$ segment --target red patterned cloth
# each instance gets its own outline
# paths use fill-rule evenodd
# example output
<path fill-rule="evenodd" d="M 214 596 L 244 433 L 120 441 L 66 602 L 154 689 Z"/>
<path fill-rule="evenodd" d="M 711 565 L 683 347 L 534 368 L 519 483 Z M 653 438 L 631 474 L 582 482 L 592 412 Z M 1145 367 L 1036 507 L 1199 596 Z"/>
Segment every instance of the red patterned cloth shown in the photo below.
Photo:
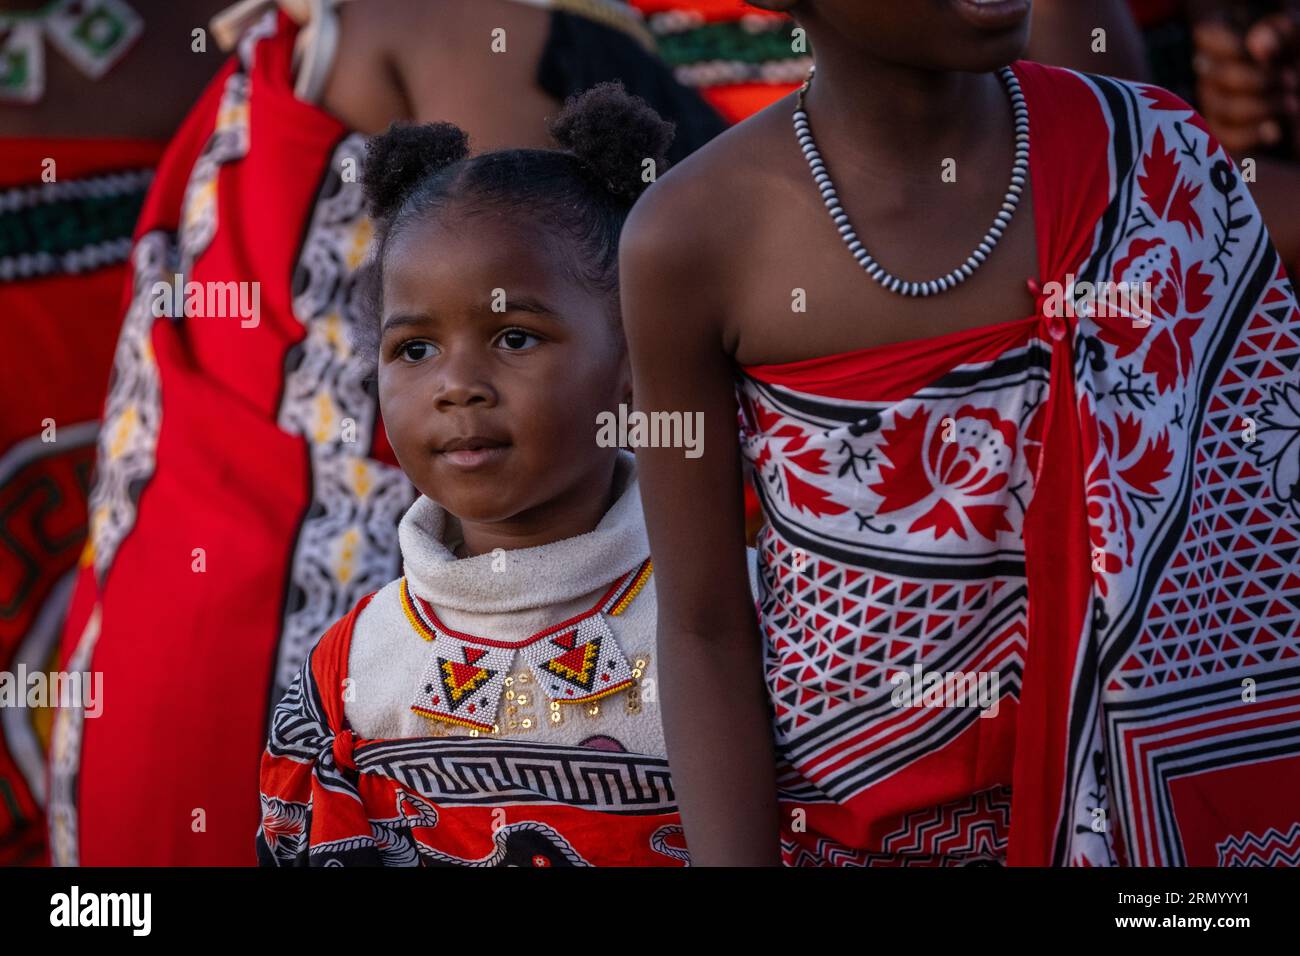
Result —
<path fill-rule="evenodd" d="M 275 713 L 261 771 L 262 824 L 257 836 L 257 854 L 263 865 L 683 866 L 688 860 L 665 758 L 589 746 L 564 746 L 488 736 L 414 737 L 366 740 L 348 728 L 341 689 L 347 687 L 349 654 L 356 620 L 373 596 L 367 596 L 323 637 Z"/>
<path fill-rule="evenodd" d="M 256 776 L 269 709 L 297 670 L 311 642 L 360 597 L 397 572 L 395 522 L 410 499 L 404 477 L 383 456 L 374 400 L 363 387 L 364 367 L 348 355 L 344 297 L 370 237 L 357 190 L 338 189 L 344 161 L 362 162 L 362 138 L 295 98 L 289 80 L 294 30 L 286 17 L 270 18 L 248 33 L 173 138 L 144 207 L 131 255 L 130 294 L 118 343 L 91 499 L 91 542 L 65 628 L 65 668 L 103 672 L 108 700 L 97 720 L 69 708 L 58 711 L 51 741 L 50 833 L 53 862 L 85 865 L 252 864 L 248 836 L 257 828 Z M 255 327 L 239 316 L 155 316 L 153 286 L 179 275 L 185 283 L 258 282 L 260 311 Z M 355 421 L 354 441 L 345 441 L 340 423 Z"/>
<path fill-rule="evenodd" d="M 790 864 L 1240 865 L 1294 863 L 1300 842 L 1300 496 L 1300 311 L 1257 211 L 1230 161 L 1189 106 L 1162 90 L 1024 62 L 1015 65 L 1028 102 L 1040 275 L 1036 315 L 950 335 L 782 365 L 744 368 L 740 381 L 744 444 L 769 523 L 760 536 L 761 620 L 780 757 L 785 859 Z M 1087 280 L 1151 284 L 1150 321 L 1096 311 L 1053 317 L 1050 284 Z"/>
<path fill-rule="evenodd" d="M 58 638 L 87 528 L 87 499 L 99 420 L 118 332 L 126 262 L 134 223 L 164 145 L 151 140 L 55 139 L 0 139 L 0 350 L 8 357 L 0 390 L 0 517 L 0 672 L 10 675 L 20 701 L 2 701 L 0 729 L 0 865 L 41 862 L 45 853 L 45 758 L 50 710 L 28 705 L 29 683 L 20 678 L 56 667 Z"/>

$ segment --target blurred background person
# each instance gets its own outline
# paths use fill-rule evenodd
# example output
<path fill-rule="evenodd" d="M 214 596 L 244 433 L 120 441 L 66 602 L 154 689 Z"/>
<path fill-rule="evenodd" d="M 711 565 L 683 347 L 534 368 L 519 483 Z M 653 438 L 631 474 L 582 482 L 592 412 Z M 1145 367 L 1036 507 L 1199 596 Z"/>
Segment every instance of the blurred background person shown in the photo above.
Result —
<path fill-rule="evenodd" d="M 1300 268 L 1300 4 L 1293 0 L 1196 0 L 1182 13 L 1191 30 L 1195 100 L 1215 136 L 1240 163 L 1250 158 L 1255 161 L 1253 193 L 1293 280 Z"/>
<path fill-rule="evenodd" d="M 24 675 L 52 668 L 77 558 L 86 538 L 86 501 L 99 419 L 120 324 L 122 286 L 134 223 L 166 141 L 222 58 L 192 35 L 220 5 L 216 0 L 110 0 L 50 3 L 46 0 L 0 0 L 0 348 L 7 357 L 0 395 L 0 671 L 10 675 L 23 705 L 7 700 L 0 709 L 0 866 L 42 862 L 45 858 L 45 758 L 51 710 L 29 705 Z"/>
<path fill-rule="evenodd" d="M 1294 0 L 1128 0 L 1140 28 L 1151 82 L 1168 89 L 1197 108 L 1212 132 L 1239 164 L 1248 158 L 1254 162 L 1248 182 L 1278 250 L 1293 277 L 1300 266 L 1300 216 L 1295 215 L 1300 195 L 1300 124 L 1300 4 Z"/>

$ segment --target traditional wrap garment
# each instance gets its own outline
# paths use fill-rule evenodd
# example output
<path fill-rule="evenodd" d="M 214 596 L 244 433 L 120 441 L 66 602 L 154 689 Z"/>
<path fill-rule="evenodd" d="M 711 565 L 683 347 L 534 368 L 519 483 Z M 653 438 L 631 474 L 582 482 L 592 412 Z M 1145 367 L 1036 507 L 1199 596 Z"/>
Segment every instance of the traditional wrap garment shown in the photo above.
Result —
<path fill-rule="evenodd" d="M 687 858 L 670 779 L 657 706 L 642 706 L 656 680 L 654 587 L 633 456 L 621 451 L 616 473 L 616 502 L 592 532 L 543 546 L 457 559 L 455 521 L 427 497 L 418 499 L 400 524 L 404 576 L 361 600 L 316 646 L 275 714 L 261 772 L 262 824 L 257 836 L 258 857 L 265 865 L 685 865 Z"/>
<path fill-rule="evenodd" d="M 1237 170 L 1189 106 L 1162 90 L 1023 62 L 1014 65 L 1027 99 L 1040 275 L 1036 314 L 959 333 L 786 364 L 745 368 L 740 379 L 743 451 L 755 470 L 769 524 L 760 536 L 761 622 L 781 766 L 785 859 L 792 864 L 1228 865 L 1294 863 L 1300 843 L 1300 378 L 1300 317 L 1293 292 Z M 1059 315 L 1050 285 L 1077 280 L 1152 283 L 1148 321 L 1083 301 L 1076 315 Z"/>
<path fill-rule="evenodd" d="M 96 436 L 120 321 L 123 281 L 133 228 L 163 143 L 125 139 L 4 138 L 0 140 L 0 345 L 6 359 L 0 392 L 0 670 L 9 681 L 0 690 L 0 866 L 40 861 L 45 853 L 46 751 L 52 699 L 29 696 L 35 674 L 56 669 L 58 640 L 87 526 L 87 500 Z"/>
<path fill-rule="evenodd" d="M 313 104 L 327 80 L 337 28 L 332 5 L 284 2 L 325 15 L 302 27 L 272 3 L 245 3 L 222 22 L 224 36 L 252 15 L 237 49 L 179 129 L 148 195 L 131 260 L 132 293 L 118 345 L 91 501 L 92 543 L 79 577 L 66 632 L 67 668 L 102 672 L 109 704 L 95 721 L 60 709 L 51 741 L 51 857 L 62 864 L 252 864 L 259 759 L 271 714 L 319 637 L 363 597 L 398 575 L 397 523 L 415 496 L 386 446 L 367 362 L 350 350 L 350 326 L 361 319 L 353 290 L 372 237 L 359 182 L 365 139 Z M 555 2 L 538 84 L 557 99 L 615 77 L 679 124 L 675 149 L 687 153 L 723 124 L 654 57 L 643 24 L 606 2 L 598 21 Z M 205 296 L 201 308 L 188 309 L 190 282 Z M 158 282 L 180 293 L 158 296 Z"/>

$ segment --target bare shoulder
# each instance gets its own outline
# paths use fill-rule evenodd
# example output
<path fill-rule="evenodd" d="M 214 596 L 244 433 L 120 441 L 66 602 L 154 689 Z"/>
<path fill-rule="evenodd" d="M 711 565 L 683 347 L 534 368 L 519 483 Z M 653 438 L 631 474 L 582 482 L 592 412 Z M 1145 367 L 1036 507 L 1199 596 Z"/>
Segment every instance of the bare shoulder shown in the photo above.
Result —
<path fill-rule="evenodd" d="M 637 201 L 623 230 L 620 259 L 631 272 L 652 271 L 661 283 L 706 282 L 704 287 L 725 295 L 728 277 L 735 274 L 734 264 L 744 260 L 781 192 L 786 173 L 780 164 L 770 164 L 767 159 L 787 147 L 789 104 L 785 98 L 726 131 L 668 171 Z"/>

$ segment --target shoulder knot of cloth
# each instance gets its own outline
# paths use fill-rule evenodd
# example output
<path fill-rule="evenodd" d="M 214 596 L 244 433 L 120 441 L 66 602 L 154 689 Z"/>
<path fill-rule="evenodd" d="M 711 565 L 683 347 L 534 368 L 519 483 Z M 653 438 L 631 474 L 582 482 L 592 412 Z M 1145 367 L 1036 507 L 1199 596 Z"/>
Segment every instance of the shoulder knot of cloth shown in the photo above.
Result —
<path fill-rule="evenodd" d="M 1052 296 L 1036 279 L 1030 278 L 1025 282 L 1030 292 L 1036 299 L 1035 313 L 1042 321 L 1047 334 L 1054 342 L 1059 342 L 1066 338 L 1069 329 L 1065 318 L 1050 307 Z"/>
<path fill-rule="evenodd" d="M 562 704 L 587 704 L 631 687 L 635 682 L 632 668 L 605 618 L 621 614 L 645 585 L 653 568 L 649 558 L 616 580 L 590 609 L 512 644 L 455 631 L 443 623 L 429 603 L 411 592 L 404 577 L 399 591 L 404 614 L 417 633 L 432 644 L 432 652 L 417 689 L 412 711 L 427 717 L 478 730 L 491 731 L 495 725 L 509 670 L 517 655 L 522 657 L 548 700 Z"/>

